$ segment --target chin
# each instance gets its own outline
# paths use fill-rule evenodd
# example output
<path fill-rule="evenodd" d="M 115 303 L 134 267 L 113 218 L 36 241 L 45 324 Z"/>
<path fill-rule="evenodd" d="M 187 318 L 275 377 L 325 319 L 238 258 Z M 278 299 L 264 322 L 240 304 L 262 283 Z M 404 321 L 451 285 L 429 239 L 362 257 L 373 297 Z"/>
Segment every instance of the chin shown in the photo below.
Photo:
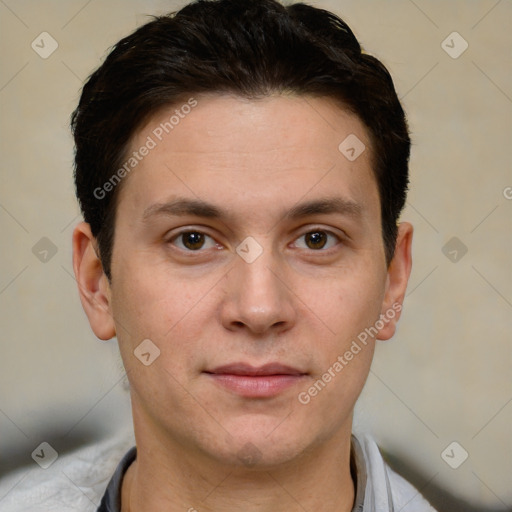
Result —
<path fill-rule="evenodd" d="M 253 424 L 250 429 L 236 430 L 229 428 L 225 429 L 233 435 L 226 435 L 223 443 L 214 446 L 204 447 L 210 456 L 223 464 L 242 468 L 269 469 L 293 461 L 307 449 L 308 443 L 305 435 L 301 435 L 298 431 L 293 433 L 286 429 L 279 433 L 274 420 L 273 426 L 268 429 L 268 423 L 259 427 Z"/>

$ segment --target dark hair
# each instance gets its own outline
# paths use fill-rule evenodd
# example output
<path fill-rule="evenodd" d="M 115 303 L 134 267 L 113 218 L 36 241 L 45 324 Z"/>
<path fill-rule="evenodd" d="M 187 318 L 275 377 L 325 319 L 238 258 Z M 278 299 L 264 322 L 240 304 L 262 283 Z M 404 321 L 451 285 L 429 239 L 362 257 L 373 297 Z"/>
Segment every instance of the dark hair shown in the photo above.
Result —
<path fill-rule="evenodd" d="M 397 221 L 406 199 L 410 142 L 406 118 L 395 91 L 391 76 L 380 61 L 364 52 L 351 30 L 340 18 L 329 12 L 300 3 L 284 6 L 274 0 L 196 0 L 176 13 L 155 18 L 116 44 L 103 63 L 89 78 L 83 88 L 78 108 L 73 112 L 71 122 L 75 143 L 75 176 L 76 192 L 84 217 L 97 241 L 104 271 L 110 277 L 117 197 L 121 186 L 104 187 L 123 164 L 133 135 L 159 110 L 202 93 L 230 93 L 246 98 L 255 99 L 281 92 L 332 98 L 338 101 L 341 107 L 355 113 L 367 128 L 371 141 L 372 164 L 380 195 L 383 237 L 387 263 L 392 260 L 397 233 Z"/>

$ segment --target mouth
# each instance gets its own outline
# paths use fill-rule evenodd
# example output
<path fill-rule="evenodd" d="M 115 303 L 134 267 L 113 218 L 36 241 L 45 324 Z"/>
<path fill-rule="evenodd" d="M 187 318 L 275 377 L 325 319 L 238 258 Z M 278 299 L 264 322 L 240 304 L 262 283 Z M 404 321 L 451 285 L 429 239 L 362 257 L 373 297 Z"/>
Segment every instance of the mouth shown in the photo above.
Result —
<path fill-rule="evenodd" d="M 255 367 L 246 363 L 235 363 L 222 366 L 203 372 L 216 384 L 240 396 L 251 398 L 263 398 L 275 396 L 281 393 L 300 382 L 306 377 L 307 373 L 296 368 L 278 363 L 269 363 L 259 367 Z"/>

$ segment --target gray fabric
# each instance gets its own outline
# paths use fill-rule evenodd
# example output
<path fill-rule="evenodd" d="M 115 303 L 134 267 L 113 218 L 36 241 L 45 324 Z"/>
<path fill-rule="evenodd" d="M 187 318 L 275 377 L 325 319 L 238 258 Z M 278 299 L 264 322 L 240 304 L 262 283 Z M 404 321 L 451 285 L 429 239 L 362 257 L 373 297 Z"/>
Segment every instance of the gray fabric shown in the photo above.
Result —
<path fill-rule="evenodd" d="M 71 452 L 61 454 L 51 466 L 44 470 L 34 464 L 29 467 L 21 468 L 0 479 L 0 511 L 8 512 L 119 512 L 122 480 L 129 466 L 136 459 L 135 439 L 132 426 L 105 440 L 97 441 Z M 352 512 L 436 512 L 418 490 L 386 464 L 374 439 L 368 434 L 358 432 L 351 437 L 350 469 L 356 491 Z M 102 496 L 99 510 L 98 504 Z"/>
<path fill-rule="evenodd" d="M 351 453 L 350 460 L 352 477 L 356 484 L 355 498 L 352 512 L 363 512 L 364 508 L 365 491 L 366 489 L 368 476 L 367 474 L 365 461 L 361 446 L 356 437 L 352 433 L 351 440 Z"/>
<path fill-rule="evenodd" d="M 124 455 L 110 481 L 99 506 L 96 512 L 120 512 L 121 508 L 121 486 L 123 478 L 129 466 L 136 459 L 136 446 L 134 446 Z"/>

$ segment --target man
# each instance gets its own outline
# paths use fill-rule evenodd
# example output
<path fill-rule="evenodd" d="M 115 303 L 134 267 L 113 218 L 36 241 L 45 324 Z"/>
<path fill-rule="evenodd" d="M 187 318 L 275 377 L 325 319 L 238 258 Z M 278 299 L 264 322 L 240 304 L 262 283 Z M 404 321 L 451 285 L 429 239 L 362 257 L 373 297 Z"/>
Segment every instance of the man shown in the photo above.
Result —
<path fill-rule="evenodd" d="M 373 440 L 352 435 L 353 408 L 369 373 L 376 339 L 392 338 L 400 314 L 411 267 L 412 226 L 397 222 L 406 198 L 410 144 L 406 120 L 389 74 L 379 61 L 363 52 L 348 26 L 333 14 L 300 3 L 285 7 L 273 0 L 195 1 L 174 15 L 158 17 L 118 43 L 101 66 L 87 81 L 72 121 L 76 147 L 76 187 L 85 222 L 76 227 L 73 237 L 74 267 L 82 303 L 96 337 L 106 341 L 116 336 L 130 385 L 136 446 L 125 453 L 105 492 L 98 512 L 181 511 L 433 511 L 418 492 L 385 464 Z"/>

